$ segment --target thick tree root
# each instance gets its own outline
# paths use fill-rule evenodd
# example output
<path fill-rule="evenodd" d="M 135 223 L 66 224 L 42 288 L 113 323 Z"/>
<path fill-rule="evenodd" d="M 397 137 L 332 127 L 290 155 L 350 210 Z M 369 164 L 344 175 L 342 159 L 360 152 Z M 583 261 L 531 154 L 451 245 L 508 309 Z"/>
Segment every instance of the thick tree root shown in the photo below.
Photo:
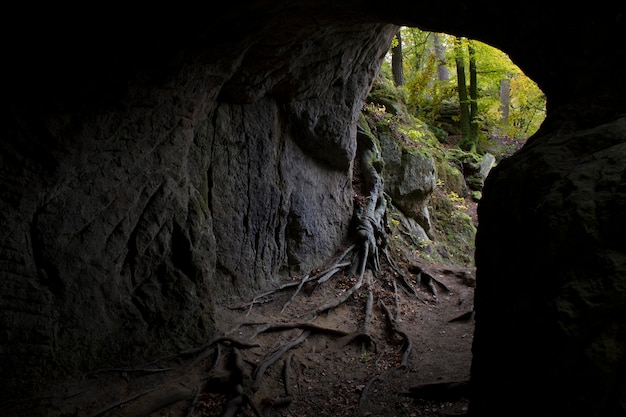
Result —
<path fill-rule="evenodd" d="M 288 351 L 301 344 L 306 340 L 311 331 L 305 330 L 296 338 L 283 345 L 277 350 L 269 354 L 254 371 L 253 378 L 252 390 L 257 391 L 260 385 L 263 375 L 267 368 L 276 362 Z"/>
<path fill-rule="evenodd" d="M 360 341 L 362 349 L 377 349 L 370 331 L 376 303 L 373 278 L 381 265 L 381 254 L 396 273 L 400 286 L 412 296 L 424 302 L 408 278 L 392 261 L 387 251 L 386 203 L 382 178 L 379 174 L 381 159 L 373 139 L 360 130 L 358 136 L 360 169 L 368 194 L 363 204 L 355 204 L 355 242 L 341 252 L 331 264 L 321 270 L 307 274 L 298 280 L 287 283 L 253 297 L 251 301 L 232 308 L 247 309 L 249 315 L 253 306 L 275 301 L 281 292 L 288 290 L 294 291 L 283 304 L 280 313 L 284 314 L 294 303 L 306 285 L 315 287 L 310 293 L 337 276 L 354 277 L 354 284 L 339 295 L 303 313 L 300 321 L 260 323 L 255 322 L 243 323 L 239 326 L 257 326 L 247 341 L 252 343 L 260 334 L 301 329 L 300 334 L 268 353 L 252 372 L 249 381 L 244 379 L 236 381 L 237 394 L 231 399 L 222 415 L 233 415 L 249 405 L 257 415 L 252 395 L 260 389 L 267 370 L 293 349 L 305 342 L 311 334 L 320 333 L 341 338 L 339 345 L 343 346 Z M 366 289 L 363 322 L 359 330 L 352 332 L 324 327 L 313 323 L 320 315 L 330 312 L 355 297 L 364 288 Z M 399 328 L 388 307 L 379 298 L 378 303 L 382 309 L 391 332 L 403 338 L 402 359 L 400 367 L 406 367 L 413 344 L 408 335 Z M 283 406 L 293 402 L 294 394 L 289 390 L 292 355 L 283 361 L 283 378 L 285 386 L 285 394 L 262 403 L 266 406 Z M 397 293 L 398 285 L 393 281 L 396 311 L 400 308 Z M 229 378 L 241 374 L 236 367 L 227 374 Z"/>
<path fill-rule="evenodd" d="M 293 373 L 293 369 L 291 364 L 293 356 L 291 353 L 285 360 L 283 366 L 283 372 L 282 374 L 283 378 L 284 390 L 285 394 L 284 395 L 268 401 L 267 404 L 273 407 L 283 407 L 287 406 L 293 402 L 295 395 L 293 392 L 292 387 L 294 379 Z"/>
<path fill-rule="evenodd" d="M 392 280 L 396 315 L 400 310 L 398 286 L 411 296 L 423 302 L 411 280 L 393 261 L 388 251 L 386 216 L 387 202 L 384 196 L 383 180 L 380 175 L 381 161 L 374 139 L 360 129 L 358 135 L 358 162 L 367 193 L 366 198 L 355 202 L 355 227 L 353 243 L 341 251 L 329 265 L 317 271 L 312 271 L 297 280 L 286 283 L 257 295 L 248 302 L 229 308 L 244 310 L 250 315 L 254 307 L 284 299 L 284 291 L 293 291 L 280 308 L 280 315 L 293 310 L 298 296 L 305 292 L 310 296 L 317 288 L 330 283 L 334 277 L 353 280 L 353 285 L 315 307 L 306 309 L 305 313 L 292 313 L 296 318 L 281 322 L 249 322 L 240 324 L 229 333 L 237 331 L 243 336 L 242 326 L 254 326 L 245 341 L 225 335 L 216 338 L 198 347 L 181 352 L 168 360 L 186 359 L 189 363 L 187 369 L 205 359 L 212 364 L 201 391 L 197 391 L 190 396 L 189 416 L 193 415 L 202 392 L 212 392 L 228 395 L 222 410 L 222 416 L 234 416 L 244 414 L 249 408 L 255 416 L 262 417 L 263 407 L 281 407 L 289 405 L 297 396 L 292 390 L 293 380 L 293 351 L 304 343 L 312 334 L 321 334 L 337 338 L 340 346 L 358 342 L 363 350 L 376 350 L 376 343 L 372 335 L 372 324 L 376 310 L 375 305 L 380 306 L 392 337 L 399 336 L 403 339 L 402 358 L 399 366 L 390 370 L 407 367 L 412 348 L 410 337 L 398 326 L 397 319 L 380 297 L 376 296 L 376 286 L 380 283 L 376 276 L 381 267 L 381 259 L 396 273 Z M 329 313 L 351 300 L 361 299 L 360 294 L 364 299 L 362 324 L 351 331 L 326 327 L 314 322 L 323 314 Z M 259 363 L 244 357 L 244 351 L 263 347 L 258 341 L 263 334 L 300 330 L 299 334 L 268 352 Z M 258 399 L 269 369 L 282 361 L 284 393 L 272 399 Z M 435 283 L 444 286 L 424 271 L 420 271 L 423 285 L 432 285 L 432 295 L 436 297 Z M 368 382 L 363 392 L 362 404 L 366 401 L 367 391 L 380 375 Z"/>
<path fill-rule="evenodd" d="M 308 331 L 312 333 L 321 333 L 336 336 L 347 336 L 349 333 L 338 329 L 328 328 L 309 322 L 296 322 L 294 323 L 277 323 L 265 324 L 259 329 L 255 333 L 251 338 L 253 339 L 261 333 L 265 333 L 288 330 L 295 329 L 300 329 Z"/>
<path fill-rule="evenodd" d="M 437 279 L 431 274 L 417 265 L 410 265 L 408 269 L 409 272 L 417 274 L 418 278 L 418 282 L 422 285 L 426 286 L 436 300 L 438 293 L 437 286 L 443 290 L 448 293 L 452 292 L 444 283 Z"/>
<path fill-rule="evenodd" d="M 412 342 L 410 338 L 407 333 L 403 331 L 398 327 L 397 320 L 391 313 L 388 307 L 387 307 L 381 299 L 380 303 L 385 313 L 386 319 L 387 317 L 387 322 L 391 330 L 396 333 L 402 337 L 404 341 L 402 349 L 403 354 L 400 367 L 405 369 L 408 363 L 408 359 L 412 349 Z"/>

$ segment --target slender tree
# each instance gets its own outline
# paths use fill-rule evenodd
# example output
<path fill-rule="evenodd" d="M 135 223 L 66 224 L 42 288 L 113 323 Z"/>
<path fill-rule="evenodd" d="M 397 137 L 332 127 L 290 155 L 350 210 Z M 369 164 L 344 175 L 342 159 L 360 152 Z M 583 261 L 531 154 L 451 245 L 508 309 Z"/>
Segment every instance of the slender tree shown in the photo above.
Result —
<path fill-rule="evenodd" d="M 477 143 L 479 126 L 478 111 L 478 98 L 477 75 L 476 54 L 473 41 L 469 39 L 467 43 L 469 56 L 469 62 L 470 82 L 469 86 L 470 106 L 470 134 L 468 139 L 470 152 L 476 152 L 476 147 Z"/>
<path fill-rule="evenodd" d="M 442 37 L 439 33 L 434 33 L 433 39 L 436 61 L 437 59 L 437 77 L 438 81 L 449 81 L 449 73 L 448 68 L 446 64 L 446 56 L 445 45 L 443 44 Z"/>
<path fill-rule="evenodd" d="M 480 41 L 470 40 L 475 61 L 468 64 L 468 39 L 462 39 L 462 48 L 464 63 L 462 75 L 469 84 L 467 88 L 470 127 L 474 121 L 474 134 L 485 129 L 488 135 L 505 135 L 515 138 L 524 138 L 536 131 L 545 117 L 545 98 L 539 87 L 522 72 L 510 59 L 507 54 Z M 401 34 L 406 96 L 410 111 L 434 125 L 443 118 L 440 112 L 444 107 L 449 108 L 448 103 L 458 103 L 459 93 L 463 94 L 463 90 L 455 90 L 457 86 L 454 74 L 456 44 L 455 37 L 444 33 L 426 32 L 417 28 L 403 27 Z M 477 78 L 475 83 L 471 71 L 476 67 Z M 444 81 L 447 68 L 449 81 Z M 447 60 L 449 66 L 441 65 Z M 384 64 L 390 66 L 391 60 Z M 471 142 L 467 149 L 471 150 Z"/>
<path fill-rule="evenodd" d="M 405 80 L 403 66 L 403 57 L 402 44 L 401 31 L 399 28 L 396 34 L 396 40 L 393 45 L 391 50 L 392 54 L 392 69 L 393 79 L 396 86 L 401 86 L 405 84 Z"/>
<path fill-rule="evenodd" d="M 500 120 L 501 122 L 505 122 L 509 119 L 510 101 L 510 84 L 511 86 L 510 78 L 506 77 L 501 79 L 499 88 L 500 110 L 501 117 Z"/>
<path fill-rule="evenodd" d="M 462 149 L 466 149 L 470 135 L 470 110 L 466 79 L 466 66 L 463 47 L 463 39 L 458 37 L 455 40 L 455 60 L 457 72 L 457 82 L 460 110 L 460 121 L 462 137 L 459 145 Z M 468 143 L 471 147 L 471 142 Z"/>

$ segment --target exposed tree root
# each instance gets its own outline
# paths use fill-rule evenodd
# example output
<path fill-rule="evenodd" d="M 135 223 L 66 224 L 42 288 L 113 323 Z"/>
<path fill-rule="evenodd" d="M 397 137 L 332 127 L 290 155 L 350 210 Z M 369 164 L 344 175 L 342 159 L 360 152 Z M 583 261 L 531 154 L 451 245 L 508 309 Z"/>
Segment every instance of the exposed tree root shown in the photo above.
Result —
<path fill-rule="evenodd" d="M 197 386 L 194 392 L 194 397 L 191 404 L 189 409 L 185 417 L 193 417 L 194 413 L 195 413 L 199 398 L 201 392 L 200 387 L 201 386 Z"/>
<path fill-rule="evenodd" d="M 409 272 L 417 274 L 418 278 L 418 282 L 422 285 L 426 286 L 436 300 L 438 294 L 437 286 L 445 291 L 445 292 L 450 293 L 450 289 L 442 282 L 438 280 L 431 274 L 417 265 L 410 265 L 408 268 Z"/>
<path fill-rule="evenodd" d="M 380 298 L 376 303 L 373 278 L 381 265 L 380 254 L 396 273 L 400 286 L 412 296 L 424 302 L 408 278 L 392 261 L 387 251 L 386 203 L 382 178 L 379 174 L 381 159 L 372 137 L 360 130 L 358 136 L 360 169 L 368 194 L 363 204 L 355 204 L 355 242 L 348 247 L 328 266 L 318 271 L 307 274 L 298 280 L 284 284 L 253 297 L 251 301 L 232 308 L 247 309 L 249 315 L 254 306 L 275 301 L 282 291 L 293 290 L 279 312 L 283 315 L 295 301 L 305 285 L 312 285 L 314 290 L 337 276 L 354 277 L 354 283 L 339 295 L 305 312 L 300 321 L 262 323 L 250 322 L 239 326 L 257 326 L 249 338 L 249 344 L 263 333 L 288 331 L 296 329 L 301 330 L 298 335 L 267 353 L 261 362 L 253 368 L 249 378 L 244 378 L 243 365 L 235 365 L 231 360 L 229 369 L 221 378 L 221 386 L 226 386 L 224 379 L 230 380 L 230 386 L 235 386 L 235 393 L 226 405 L 222 416 L 234 415 L 249 406 L 257 416 L 261 413 L 252 397 L 262 385 L 264 376 L 269 368 L 278 362 L 290 351 L 305 342 L 311 334 L 320 333 L 341 338 L 341 346 L 360 341 L 362 349 L 376 349 L 375 342 L 371 334 L 371 325 L 374 313 L 374 306 L 379 303 L 391 331 L 403 338 L 402 359 L 399 368 L 406 368 L 412 347 L 410 337 L 398 327 L 396 318 Z M 363 321 L 359 330 L 353 332 L 323 327 L 313 322 L 321 315 L 330 312 L 355 297 L 364 288 L 366 289 Z M 283 360 L 283 380 L 286 392 L 277 398 L 263 401 L 264 406 L 283 406 L 293 402 L 294 394 L 289 390 L 292 355 Z M 400 309 L 397 293 L 398 285 L 393 281 L 396 312 Z M 243 343 L 231 348 L 246 348 Z"/>
<path fill-rule="evenodd" d="M 257 391 L 260 385 L 263 375 L 267 368 L 276 362 L 288 351 L 301 344 L 306 340 L 310 333 L 308 330 L 304 330 L 298 337 L 286 343 L 275 351 L 267 355 L 267 356 L 255 370 L 253 376 L 254 380 L 252 386 L 253 391 Z"/>
<path fill-rule="evenodd" d="M 388 252 L 385 250 L 384 252 L 386 260 L 391 267 L 398 276 L 400 282 L 405 290 L 409 292 L 413 296 L 422 302 L 426 304 L 426 301 L 420 297 L 415 288 L 410 282 L 405 273 L 401 271 L 389 256 Z M 394 283 L 395 286 L 395 280 Z"/>
<path fill-rule="evenodd" d="M 387 320 L 389 326 L 392 331 L 396 333 L 402 337 L 404 341 L 402 349 L 403 353 L 400 368 L 406 368 L 408 362 L 408 358 L 411 352 L 412 348 L 412 343 L 410 338 L 407 333 L 401 330 L 398 326 L 396 318 L 392 315 L 388 307 L 387 307 L 381 299 L 380 303 L 385 313 Z"/>
<path fill-rule="evenodd" d="M 291 353 L 284 361 L 282 374 L 283 378 L 284 389 L 285 395 L 281 396 L 274 399 L 270 399 L 267 403 L 269 406 L 276 407 L 283 407 L 287 406 L 293 402 L 295 395 L 292 389 L 293 379 L 294 381 L 292 365 L 291 364 L 293 356 Z"/>
<path fill-rule="evenodd" d="M 362 392 L 361 393 L 359 404 L 359 408 L 362 412 L 367 409 L 368 396 L 371 386 L 376 382 L 382 379 L 382 375 L 378 375 L 373 378 L 372 378 L 366 383 L 364 388 Z"/>
<path fill-rule="evenodd" d="M 473 318 L 474 312 L 475 311 L 471 310 L 463 313 L 449 320 L 448 319 L 448 323 L 457 322 L 465 322 L 469 321 Z"/>
<path fill-rule="evenodd" d="M 296 322 L 294 323 L 277 323 L 265 324 L 259 329 L 255 333 L 251 338 L 254 338 L 260 334 L 263 333 L 296 329 L 306 330 L 312 333 L 322 333 L 337 336 L 347 336 L 349 333 L 338 329 L 328 328 L 309 322 Z"/>
<path fill-rule="evenodd" d="M 280 310 L 280 314 L 284 314 L 293 307 L 305 287 L 314 289 L 305 291 L 310 295 L 321 286 L 330 283 L 336 276 L 354 283 L 339 294 L 300 314 L 292 313 L 297 318 L 281 322 L 253 322 L 241 323 L 229 333 L 237 331 L 243 336 L 242 326 L 255 326 L 245 340 L 224 335 L 216 338 L 201 346 L 181 352 L 168 360 L 184 358 L 194 365 L 211 356 L 211 367 L 201 390 L 189 396 L 190 403 L 188 415 L 192 416 L 202 392 L 224 393 L 227 397 L 220 416 L 236 416 L 251 410 L 254 415 L 263 416 L 263 407 L 281 407 L 289 405 L 297 396 L 291 388 L 293 384 L 293 350 L 300 346 L 313 334 L 321 334 L 337 338 L 341 347 L 358 341 L 364 354 L 366 350 L 376 351 L 376 343 L 372 335 L 372 324 L 376 311 L 375 306 L 379 305 L 392 337 L 396 335 L 403 339 L 401 363 L 393 370 L 407 367 L 413 344 L 409 336 L 398 326 L 397 319 L 401 307 L 398 296 L 398 286 L 408 294 L 424 303 L 411 279 L 393 261 L 388 251 L 386 216 L 387 203 L 380 171 L 382 162 L 373 138 L 360 129 L 358 135 L 358 158 L 360 169 L 367 193 L 366 198 L 355 202 L 355 230 L 353 243 L 346 248 L 326 267 L 317 271 L 312 271 L 295 281 L 289 282 L 255 296 L 248 302 L 229 308 L 246 310 L 249 316 L 254 307 L 284 299 L 284 291 L 292 291 Z M 322 326 L 314 322 L 322 315 L 330 313 L 350 300 L 363 299 L 363 320 L 357 328 L 350 331 Z M 242 352 L 262 347 L 260 336 L 267 333 L 288 332 L 298 330 L 298 334 L 267 352 L 259 363 L 244 357 Z M 396 274 L 392 281 L 394 292 L 395 316 L 375 291 L 376 285 L 380 285 L 377 274 L 381 267 L 381 258 Z M 284 393 L 269 399 L 257 398 L 271 367 L 282 362 Z M 432 294 L 436 298 L 435 278 L 420 270 L 423 286 L 432 283 Z M 362 395 L 362 405 L 366 402 L 367 391 L 380 375 L 367 382 Z M 122 402 L 111 406 L 117 408 Z M 108 412 L 109 408 L 97 415 Z"/>

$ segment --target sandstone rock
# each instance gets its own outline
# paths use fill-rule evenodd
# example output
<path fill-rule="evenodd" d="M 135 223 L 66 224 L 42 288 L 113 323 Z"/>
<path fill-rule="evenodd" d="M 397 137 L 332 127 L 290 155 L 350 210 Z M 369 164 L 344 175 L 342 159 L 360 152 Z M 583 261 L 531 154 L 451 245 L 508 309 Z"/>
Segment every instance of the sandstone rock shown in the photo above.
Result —
<path fill-rule="evenodd" d="M 142 361 L 202 343 L 214 334 L 220 307 L 232 300 L 267 287 L 289 272 L 307 271 L 325 261 L 346 238 L 352 215 L 351 169 L 355 151 L 356 117 L 396 27 L 388 24 L 353 22 L 319 25 L 320 20 L 282 20 L 262 13 L 246 37 L 234 39 L 230 49 L 211 40 L 198 53 L 173 46 L 194 44 L 177 36 L 165 42 L 159 59 L 151 59 L 149 46 L 135 57 L 120 43 L 106 67 L 90 66 L 98 51 L 84 54 L 86 72 L 60 78 L 49 90 L 31 91 L 14 102 L 2 102 L 13 110 L 3 113 L 0 173 L 2 177 L 0 268 L 2 272 L 0 330 L 1 397 L 26 396 L 41 383 L 56 378 L 122 362 Z M 39 97 L 36 107 L 24 102 L 25 97 Z"/>
<path fill-rule="evenodd" d="M 419 153 L 416 149 L 403 146 L 399 139 L 394 137 L 390 130 L 380 127 L 377 133 L 380 143 L 382 156 L 385 163 L 383 172 L 386 193 L 390 196 L 396 206 L 407 216 L 415 219 L 427 233 L 431 228 L 430 217 L 428 210 L 428 202 L 436 184 L 436 177 L 434 161 L 431 156 Z"/>
<path fill-rule="evenodd" d="M 603 410 L 608 415 L 620 409 L 623 399 L 626 357 L 626 315 L 622 303 L 626 296 L 626 245 L 622 235 L 626 227 L 626 137 L 626 118 L 596 128 L 569 134 L 555 134 L 536 137 L 516 154 L 500 163 L 487 179 L 479 213 L 480 223 L 476 252 L 477 271 L 476 330 L 474 345 L 473 380 L 481 388 L 473 403 L 477 410 L 502 407 L 514 400 L 522 415 L 530 413 L 533 407 L 525 400 L 528 387 L 533 386 L 535 401 L 544 404 L 544 415 L 598 415 L 595 410 Z M 514 207 L 516 216 L 509 214 Z"/>
<path fill-rule="evenodd" d="M 491 170 L 495 164 L 496 160 L 494 156 L 493 155 L 489 153 L 485 153 L 482 158 L 480 164 L 479 174 L 483 180 L 484 181 Z"/>

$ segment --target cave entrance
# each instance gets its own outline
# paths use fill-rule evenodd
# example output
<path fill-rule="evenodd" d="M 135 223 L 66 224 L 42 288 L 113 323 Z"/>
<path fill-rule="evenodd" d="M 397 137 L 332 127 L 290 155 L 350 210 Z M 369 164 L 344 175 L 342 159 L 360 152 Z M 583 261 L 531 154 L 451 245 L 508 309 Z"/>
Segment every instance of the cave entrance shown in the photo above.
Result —
<path fill-rule="evenodd" d="M 479 41 L 456 37 L 450 34 L 429 32 L 413 27 L 401 27 L 393 39 L 364 106 L 363 112 L 382 147 L 382 158 L 385 162 L 385 191 L 401 215 L 390 214 L 391 224 L 400 224 L 399 238 L 410 236 L 417 255 L 433 262 L 473 267 L 475 229 L 478 225 L 477 209 L 485 179 L 491 168 L 520 149 L 529 137 L 538 130 L 546 115 L 546 98 L 538 86 L 501 50 Z M 431 160 L 435 171 L 433 178 L 429 176 L 426 160 Z M 394 149 L 401 149 L 400 154 L 394 154 Z"/>
<path fill-rule="evenodd" d="M 514 141 L 522 141 L 531 136 L 538 130 L 546 115 L 546 97 L 536 83 L 524 74 L 505 52 L 480 41 L 443 33 L 430 32 L 413 27 L 401 27 L 392 41 L 391 47 L 383 62 L 382 72 L 393 80 L 393 84 L 400 89 L 409 112 L 433 128 L 441 129 L 454 139 L 463 134 L 463 111 L 466 106 L 470 117 L 468 128 L 476 128 L 475 132 L 466 133 L 475 136 L 472 140 L 479 140 L 479 150 L 507 154 L 520 145 Z M 464 89 L 458 88 L 463 83 Z"/>
<path fill-rule="evenodd" d="M 227 373 L 216 373 L 210 383 L 220 386 L 225 376 L 252 392 L 275 410 L 282 405 L 289 405 L 281 415 L 368 415 L 422 415 L 461 414 L 468 410 L 467 388 L 472 357 L 474 289 L 475 285 L 474 240 L 478 223 L 476 212 L 484 179 L 492 165 L 516 151 L 539 126 L 546 109 L 542 95 L 504 53 L 480 43 L 402 27 L 365 102 L 357 130 L 357 150 L 353 168 L 354 223 L 355 243 L 343 246 L 327 264 L 305 274 L 298 274 L 275 288 L 261 293 L 232 308 L 225 322 L 237 323 L 222 341 L 232 345 L 243 339 L 259 343 L 222 352 L 232 360 L 223 359 Z M 457 54 L 460 49 L 469 68 L 469 47 L 475 52 L 479 96 L 476 100 L 478 129 L 475 146 L 463 147 L 457 79 Z M 233 410 L 258 406 L 254 401 L 241 395 Z M 402 48 L 402 77 L 398 79 L 397 55 Z M 250 369 L 245 360 L 254 362 Z"/>
<path fill-rule="evenodd" d="M 403 28 L 382 68 L 363 109 L 364 122 L 359 124 L 357 157 L 353 171 L 356 217 L 357 245 L 347 244 L 325 265 L 307 273 L 290 276 L 274 288 L 255 295 L 243 303 L 226 305 L 219 309 L 220 336 L 198 347 L 146 367 L 121 370 L 118 384 L 128 389 L 128 372 L 152 375 L 156 378 L 185 364 L 184 377 L 168 379 L 167 396 L 162 391 L 133 390 L 142 394 L 101 406 L 94 415 L 106 415 L 122 405 L 132 415 L 148 415 L 169 401 L 177 415 L 211 416 L 226 415 L 461 415 L 467 408 L 466 386 L 469 379 L 473 333 L 474 239 L 477 224 L 476 209 L 480 189 L 469 188 L 473 180 L 479 188 L 485 178 L 475 177 L 481 162 L 472 156 L 490 152 L 496 160 L 514 151 L 534 128 L 540 105 L 531 118 L 511 92 L 520 86 L 514 68 L 508 66 L 495 77 L 497 70 L 478 67 L 495 81 L 478 89 L 483 95 L 476 103 L 480 111 L 480 121 L 490 128 L 481 129 L 473 151 L 460 148 L 459 106 L 455 91 L 455 68 L 442 65 L 455 59 L 453 38 Z M 399 157 L 397 190 L 405 189 L 404 179 L 414 180 L 420 171 L 423 182 L 400 203 L 403 192 L 393 193 L 391 177 L 384 178 L 385 188 L 380 186 L 380 176 L 388 175 L 392 162 L 389 152 Z M 398 49 L 403 49 L 402 82 L 396 80 Z M 509 91 L 508 113 L 503 113 L 503 91 Z M 483 45 L 472 45 L 480 53 Z M 416 170 L 401 171 L 409 166 Z"/>

